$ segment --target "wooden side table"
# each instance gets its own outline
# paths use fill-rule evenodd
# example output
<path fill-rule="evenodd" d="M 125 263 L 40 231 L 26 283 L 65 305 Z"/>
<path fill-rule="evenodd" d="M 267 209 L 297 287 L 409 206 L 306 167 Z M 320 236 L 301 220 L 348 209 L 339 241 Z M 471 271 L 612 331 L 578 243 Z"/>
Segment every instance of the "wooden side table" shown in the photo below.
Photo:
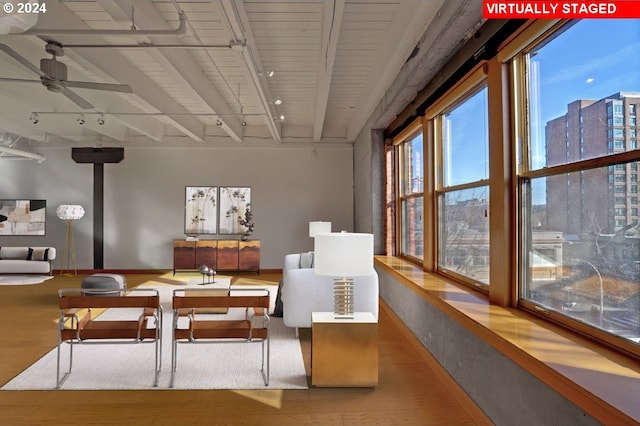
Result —
<path fill-rule="evenodd" d="M 312 312 L 312 353 L 311 357 L 312 371 L 312 385 L 320 387 L 372 387 L 378 384 L 378 360 L 377 321 L 371 312 L 356 312 L 353 319 L 334 319 L 334 312 Z"/>

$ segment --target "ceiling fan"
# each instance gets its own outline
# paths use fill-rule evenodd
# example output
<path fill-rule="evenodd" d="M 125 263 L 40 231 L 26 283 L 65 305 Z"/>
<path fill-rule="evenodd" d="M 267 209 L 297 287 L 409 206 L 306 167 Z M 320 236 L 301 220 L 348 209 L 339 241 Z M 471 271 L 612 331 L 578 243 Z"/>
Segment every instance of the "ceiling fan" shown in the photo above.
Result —
<path fill-rule="evenodd" d="M 63 94 L 82 109 L 90 109 L 95 108 L 90 103 L 69 89 L 72 88 L 78 88 L 128 93 L 133 93 L 131 87 L 127 85 L 100 83 L 93 82 L 71 81 L 67 80 L 67 66 L 55 58 L 64 56 L 63 46 L 58 42 L 48 41 L 45 47 L 46 52 L 52 55 L 52 58 L 45 58 L 41 59 L 39 68 L 8 46 L 0 43 L 0 50 L 2 51 L 27 68 L 40 76 L 40 80 L 35 80 L 12 78 L 0 78 L 0 81 L 15 82 L 25 82 L 30 83 L 35 82 L 43 84 L 49 91 Z"/>

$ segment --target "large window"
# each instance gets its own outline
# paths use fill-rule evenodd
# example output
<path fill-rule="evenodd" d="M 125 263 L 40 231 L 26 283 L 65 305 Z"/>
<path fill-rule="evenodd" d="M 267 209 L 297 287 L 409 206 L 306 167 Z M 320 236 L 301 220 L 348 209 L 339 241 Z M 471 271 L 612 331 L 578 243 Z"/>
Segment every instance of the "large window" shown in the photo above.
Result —
<path fill-rule="evenodd" d="M 638 107 L 640 103 L 640 55 L 636 54 L 640 37 L 640 19 L 595 19 L 562 21 L 540 20 L 528 22 L 499 47 L 496 55 L 484 61 L 480 60 L 466 74 L 440 91 L 443 95 L 422 104 L 424 133 L 419 126 L 395 129 L 394 148 L 398 197 L 395 203 L 396 244 L 402 255 L 419 260 L 424 269 L 473 286 L 488 294 L 490 302 L 528 310 L 640 358 L 640 227 L 638 185 Z"/>
<path fill-rule="evenodd" d="M 403 255 L 422 261 L 424 254 L 424 224 L 423 220 L 424 192 L 423 142 L 422 129 L 418 122 L 418 128 L 408 137 L 399 144 L 400 162 L 400 186 L 399 208 L 401 217 L 400 240 L 401 245 L 400 251 Z"/>
<path fill-rule="evenodd" d="M 521 298 L 525 307 L 529 305 L 552 312 L 580 327 L 592 327 L 618 338 L 640 343 L 640 230 L 638 226 L 635 172 L 640 155 L 632 138 L 636 130 L 628 124 L 640 99 L 640 58 L 624 53 L 636 48 L 640 28 L 637 20 L 583 20 L 563 27 L 526 50 L 518 58 L 526 71 L 524 102 L 528 112 L 520 179 L 523 252 L 521 256 L 522 274 Z"/>
<path fill-rule="evenodd" d="M 464 98 L 434 117 L 435 141 L 441 152 L 441 174 L 437 191 L 438 211 L 437 215 L 439 243 L 437 261 L 438 267 L 442 272 L 454 274 L 465 280 L 486 285 L 489 281 L 489 228 L 488 223 L 489 199 L 488 117 L 487 87 L 482 83 L 480 87 L 475 87 L 471 93 Z"/>

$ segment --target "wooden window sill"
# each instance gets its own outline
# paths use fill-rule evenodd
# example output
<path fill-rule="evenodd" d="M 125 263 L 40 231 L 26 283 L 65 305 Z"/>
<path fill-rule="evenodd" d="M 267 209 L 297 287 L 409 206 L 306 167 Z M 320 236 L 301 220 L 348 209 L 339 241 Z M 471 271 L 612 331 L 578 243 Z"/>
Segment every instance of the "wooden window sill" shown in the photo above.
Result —
<path fill-rule="evenodd" d="M 400 258 L 389 256 L 376 256 L 375 264 L 457 322 L 598 420 L 607 424 L 629 424 L 640 423 L 640 363 L 623 355 L 551 323 L 518 309 L 493 305 L 481 294 L 434 273 L 424 272 L 420 267 Z"/>

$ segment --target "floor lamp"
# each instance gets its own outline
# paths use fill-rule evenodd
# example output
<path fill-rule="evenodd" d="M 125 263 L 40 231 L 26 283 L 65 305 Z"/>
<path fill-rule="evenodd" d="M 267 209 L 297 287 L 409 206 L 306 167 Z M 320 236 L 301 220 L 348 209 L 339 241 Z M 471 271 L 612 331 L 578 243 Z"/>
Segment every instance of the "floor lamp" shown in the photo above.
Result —
<path fill-rule="evenodd" d="M 74 275 L 77 275 L 76 253 L 73 232 L 73 221 L 81 219 L 84 215 L 85 211 L 81 205 L 59 205 L 56 211 L 58 218 L 66 221 L 66 230 L 63 254 L 61 257 L 61 267 L 60 274 L 62 275 L 66 269 L 71 274 L 71 260 L 73 264 Z"/>
<path fill-rule="evenodd" d="M 314 249 L 315 253 L 314 266 L 317 275 L 338 277 L 333 280 L 334 295 L 334 318 L 354 319 L 354 284 L 353 277 L 368 275 L 374 273 L 373 234 L 340 232 L 342 233 L 321 233 L 315 235 Z"/>

